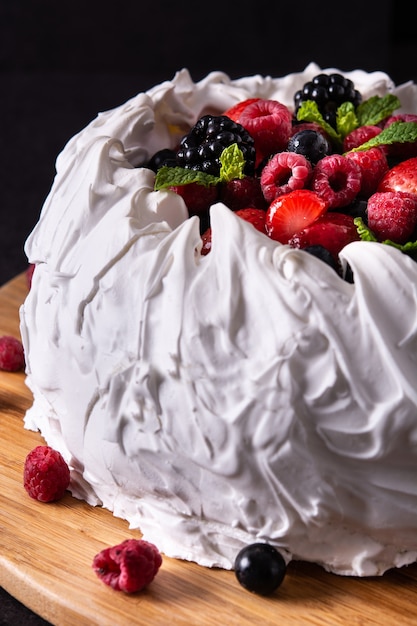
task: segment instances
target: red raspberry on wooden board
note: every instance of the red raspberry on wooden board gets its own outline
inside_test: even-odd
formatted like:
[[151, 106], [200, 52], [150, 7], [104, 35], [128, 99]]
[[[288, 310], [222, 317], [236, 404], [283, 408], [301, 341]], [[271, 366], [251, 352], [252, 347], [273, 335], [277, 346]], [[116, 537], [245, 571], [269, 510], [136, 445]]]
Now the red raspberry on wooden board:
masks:
[[30, 497], [42, 502], [51, 502], [61, 499], [64, 495], [70, 483], [70, 471], [68, 466], [61, 454], [50, 446], [42, 445], [34, 448], [26, 457], [24, 466], [23, 481], [26, 490]]
[[0, 370], [8, 371], [12, 372], [22, 370], [25, 364], [24, 351], [21, 341], [12, 336], [6, 335], [0, 337]]
[[104, 549], [94, 557], [92, 566], [98, 577], [106, 584], [118, 591], [133, 593], [141, 590], [151, 583], [156, 575], [162, 563], [161, 554], [155, 545], [141, 539], [128, 539], [117, 545]]

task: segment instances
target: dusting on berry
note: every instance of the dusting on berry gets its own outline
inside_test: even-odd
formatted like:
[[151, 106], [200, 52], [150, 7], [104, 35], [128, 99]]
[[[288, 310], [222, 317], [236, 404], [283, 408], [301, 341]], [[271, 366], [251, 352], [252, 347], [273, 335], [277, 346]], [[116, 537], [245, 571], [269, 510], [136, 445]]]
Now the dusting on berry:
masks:
[[142, 539], [128, 539], [117, 545], [104, 549], [94, 556], [92, 567], [100, 580], [115, 590], [127, 593], [134, 593], [143, 589], [153, 581], [162, 563], [162, 556], [155, 545]]
[[20, 340], [12, 336], [6, 335], [0, 337], [0, 370], [12, 372], [19, 371], [23, 369], [25, 365], [24, 349]]
[[278, 550], [269, 544], [263, 543], [255, 543], [242, 548], [236, 557], [234, 565], [235, 575], [239, 583], [247, 590], [254, 593], [265, 596], [270, 595], [281, 585], [285, 577], [287, 569], [286, 563], [284, 558]]
[[70, 471], [68, 466], [61, 454], [50, 446], [41, 445], [34, 448], [27, 456], [24, 463], [23, 482], [25, 488], [30, 497], [44, 503], [58, 500], [63, 497], [70, 483]]

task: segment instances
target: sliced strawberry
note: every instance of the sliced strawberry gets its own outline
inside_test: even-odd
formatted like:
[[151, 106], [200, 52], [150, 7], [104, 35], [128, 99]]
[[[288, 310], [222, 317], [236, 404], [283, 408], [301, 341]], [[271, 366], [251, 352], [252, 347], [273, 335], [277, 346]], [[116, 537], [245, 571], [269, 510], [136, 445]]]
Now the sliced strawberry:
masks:
[[377, 191], [381, 192], [392, 191], [399, 191], [417, 194], [417, 157], [412, 157], [391, 168], [383, 177], [379, 183]]
[[222, 114], [225, 115], [234, 121], [238, 122], [240, 116], [243, 111], [248, 105], [258, 101], [261, 98], [249, 98], [236, 104], [231, 107]]
[[268, 235], [273, 239], [285, 244], [291, 237], [295, 233], [310, 225], [322, 215], [325, 213], [328, 207], [327, 203], [311, 190], [299, 189], [278, 197], [270, 205], [266, 213], [266, 221], [265, 228]]
[[237, 120], [249, 133], [254, 138], [258, 164], [267, 157], [282, 150], [285, 150], [292, 131], [292, 114], [286, 106], [276, 100], [260, 99], [245, 107]]
[[288, 243], [293, 247], [303, 249], [312, 246], [321, 246], [330, 252], [337, 263], [339, 253], [347, 244], [360, 239], [352, 217], [338, 212], [329, 211], [318, 219], [309, 226], [294, 234], [290, 239]]
[[389, 239], [399, 244], [403, 244], [414, 237], [414, 232], [417, 225], [417, 195], [401, 192], [377, 192], [368, 199], [367, 214], [368, 212], [368, 225], [379, 240]]

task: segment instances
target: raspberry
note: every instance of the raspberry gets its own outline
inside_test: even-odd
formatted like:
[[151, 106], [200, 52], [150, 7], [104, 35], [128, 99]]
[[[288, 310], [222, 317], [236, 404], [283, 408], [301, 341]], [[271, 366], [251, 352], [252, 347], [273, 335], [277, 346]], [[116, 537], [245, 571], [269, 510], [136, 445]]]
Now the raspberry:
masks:
[[346, 135], [343, 142], [343, 152], [347, 152], [359, 146], [381, 133], [383, 131], [380, 127], [373, 125], [365, 125], [355, 129]]
[[106, 584], [118, 591], [133, 593], [141, 590], [152, 582], [162, 563], [162, 556], [154, 544], [141, 539], [128, 539], [117, 545], [104, 549], [94, 557], [92, 566], [98, 577]]
[[0, 370], [11, 371], [18, 371], [24, 368], [25, 362], [23, 345], [20, 340], [12, 336], [5, 335], [5, 336], [0, 337]]
[[260, 181], [258, 177], [247, 176], [241, 179], [236, 178], [229, 181], [222, 186], [219, 199], [232, 211], [250, 207], [262, 209], [266, 210], [267, 204], [262, 193]]
[[361, 170], [361, 187], [358, 195], [366, 199], [376, 191], [380, 181], [389, 168], [388, 162], [384, 151], [377, 147], [375, 147], [370, 149], [361, 151], [347, 153], [346, 157], [357, 163]]
[[[250, 223], [260, 232], [266, 234], [265, 226], [266, 220], [266, 210], [250, 207], [249, 207], [235, 211], [235, 214], [246, 221]], [[206, 255], [211, 251], [212, 243], [212, 232], [211, 228], [208, 228], [202, 235], [202, 241], [203, 243], [201, 251], [201, 255]]]
[[305, 156], [291, 152], [279, 152], [272, 157], [262, 170], [261, 179], [261, 187], [265, 200], [270, 203], [279, 196], [288, 193], [297, 189], [302, 189], [306, 187], [312, 171], [312, 166]]
[[27, 455], [24, 466], [24, 473], [23, 480], [25, 488], [30, 497], [42, 502], [49, 502], [58, 500], [62, 498], [70, 483], [70, 472], [69, 468], [61, 454], [49, 446], [44, 445], [36, 447]]
[[353, 160], [341, 155], [335, 154], [324, 157], [314, 166], [310, 186], [328, 205], [330, 209], [340, 208], [346, 206], [352, 202], [359, 193], [361, 186], [361, 169]]
[[26, 281], [29, 291], [32, 285], [33, 274], [35, 269], [35, 264], [31, 263], [30, 263], [27, 268], [26, 271], [25, 276], [26, 274]]
[[205, 115], [199, 119], [190, 132], [181, 139], [176, 155], [177, 164], [181, 167], [192, 169], [219, 176], [221, 164], [220, 157], [224, 149], [236, 143], [242, 152], [245, 160], [245, 174], [253, 174], [255, 159], [255, 152], [254, 141], [250, 134], [240, 124], [235, 122], [226, 116]]
[[379, 240], [389, 239], [396, 243], [403, 244], [407, 242], [412, 237], [417, 225], [417, 196], [409, 193], [399, 191], [393, 192], [378, 192], [372, 195], [368, 200], [368, 225]]
[[279, 101], [260, 99], [246, 106], [239, 117], [239, 122], [248, 132], [254, 138], [257, 157], [257, 163], [261, 162], [264, 158], [285, 149], [291, 134], [292, 128], [292, 115], [288, 108]]

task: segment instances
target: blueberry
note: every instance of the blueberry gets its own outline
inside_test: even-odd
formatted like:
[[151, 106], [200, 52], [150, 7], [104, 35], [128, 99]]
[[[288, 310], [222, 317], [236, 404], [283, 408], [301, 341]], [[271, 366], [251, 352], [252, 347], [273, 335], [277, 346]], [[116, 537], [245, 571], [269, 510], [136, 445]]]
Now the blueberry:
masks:
[[290, 139], [288, 143], [287, 150], [293, 152], [303, 155], [314, 165], [326, 155], [330, 154], [331, 150], [330, 144], [321, 132], [309, 129], [305, 129], [295, 133]]
[[271, 545], [264, 543], [254, 543], [243, 548], [238, 554], [235, 561], [235, 574], [238, 581], [246, 590], [261, 595], [270, 595], [281, 585], [286, 573], [286, 563], [282, 555]]
[[148, 168], [156, 172], [163, 166], [167, 165], [173, 167], [176, 165], [176, 161], [175, 152], [169, 149], [161, 149], [152, 156], [147, 165]]
[[311, 254], [326, 263], [331, 267], [339, 274], [339, 268], [333, 256], [328, 249], [321, 245], [317, 244], [318, 245], [311, 245], [304, 248], [304, 252], [305, 251]]

